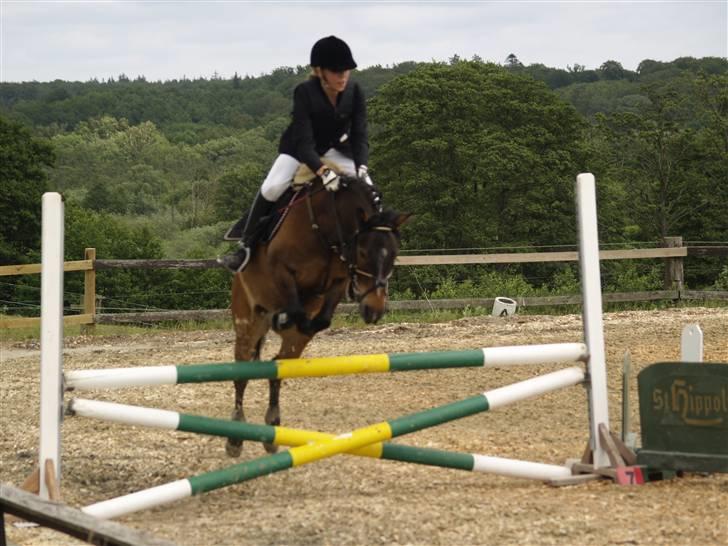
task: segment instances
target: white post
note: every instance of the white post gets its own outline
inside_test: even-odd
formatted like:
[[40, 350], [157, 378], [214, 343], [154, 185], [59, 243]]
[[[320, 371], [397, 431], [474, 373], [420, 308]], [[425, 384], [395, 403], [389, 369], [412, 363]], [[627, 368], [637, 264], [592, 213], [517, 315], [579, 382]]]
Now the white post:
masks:
[[579, 235], [579, 256], [583, 304], [583, 326], [585, 339], [589, 354], [588, 364], [589, 378], [587, 384], [589, 400], [590, 442], [596, 468], [610, 466], [608, 455], [601, 445], [598, 426], [602, 423], [609, 427], [606, 366], [602, 310], [602, 300], [597, 219], [595, 179], [592, 173], [585, 173], [577, 175], [576, 192]]
[[41, 399], [39, 460], [40, 478], [40, 496], [45, 499], [49, 499], [49, 492], [46, 483], [45, 460], [51, 459], [54, 463], [56, 479], [60, 485], [60, 428], [62, 412], [62, 382], [63, 318], [64, 206], [60, 193], [44, 193], [42, 200], [42, 238], [41, 249], [42, 253], [41, 288], [41, 378], [40, 395]]
[[682, 331], [681, 340], [681, 362], [703, 362], [703, 334], [702, 330], [698, 324], [692, 324], [684, 327]]

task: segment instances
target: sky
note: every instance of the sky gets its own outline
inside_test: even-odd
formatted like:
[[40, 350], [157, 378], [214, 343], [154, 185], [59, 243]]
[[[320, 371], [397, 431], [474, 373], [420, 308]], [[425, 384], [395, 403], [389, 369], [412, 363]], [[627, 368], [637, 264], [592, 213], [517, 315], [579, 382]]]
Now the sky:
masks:
[[486, 61], [502, 63], [511, 52], [525, 65], [536, 63], [562, 68], [578, 64], [597, 69], [606, 60], [615, 60], [633, 71], [643, 59], [670, 61], [683, 56], [728, 56], [728, 0], [660, 1], [397, 1], [355, 1], [132, 0], [86, 1], [0, 0], [0, 82], [69, 80], [74, 81], [103, 80], [123, 74], [132, 79], [143, 75], [149, 81], [207, 77], [258, 76], [282, 66], [307, 65], [312, 44], [321, 37], [334, 34], [348, 42], [361, 69], [377, 64], [385, 66], [406, 61], [446, 61], [455, 55], [468, 59], [476, 55]]

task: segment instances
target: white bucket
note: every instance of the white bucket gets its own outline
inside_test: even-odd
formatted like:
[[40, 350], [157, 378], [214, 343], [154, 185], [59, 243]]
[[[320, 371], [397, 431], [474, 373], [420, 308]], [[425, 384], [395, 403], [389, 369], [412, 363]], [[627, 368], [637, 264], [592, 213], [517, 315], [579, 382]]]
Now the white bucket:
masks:
[[509, 298], [503, 297], [496, 297], [494, 301], [492, 312], [492, 316], [498, 316], [502, 317], [514, 315], [516, 313], [517, 303], [515, 300]]

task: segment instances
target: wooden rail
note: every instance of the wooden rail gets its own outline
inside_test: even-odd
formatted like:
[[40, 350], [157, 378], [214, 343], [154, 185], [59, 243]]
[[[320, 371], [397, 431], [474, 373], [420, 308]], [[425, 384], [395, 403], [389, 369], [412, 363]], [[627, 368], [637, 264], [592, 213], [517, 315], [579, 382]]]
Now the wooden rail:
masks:
[[[40, 317], [20, 317], [18, 318], [0, 319], [0, 328], [25, 328], [39, 326], [40, 324]], [[95, 323], [94, 315], [93, 313], [63, 316], [64, 326], [77, 325], [91, 325]]]
[[37, 523], [45, 527], [51, 528], [91, 544], [111, 546], [174, 546], [174, 543], [122, 525], [115, 522], [100, 520], [69, 506], [55, 502], [42, 499], [37, 496], [7, 484], [0, 484], [0, 544], [6, 545], [4, 514], [11, 514], [25, 520]]
[[[12, 276], [34, 274], [39, 274], [41, 271], [41, 264], [25, 264], [23, 265], [12, 265], [0, 266], [0, 276]], [[89, 271], [94, 270], [94, 264], [92, 260], [82, 260], [78, 261], [74, 261], [64, 262], [64, 272], [79, 271]]]
[[[578, 254], [575, 250], [564, 252], [516, 253], [470, 254], [427, 255], [417, 256], [399, 256], [395, 263], [398, 266], [489, 264], [533, 263], [578, 261]], [[96, 259], [95, 264], [95, 270], [124, 269], [208, 269], [222, 267], [214, 260], [193, 259], [183, 260], [122, 260]], [[633, 249], [623, 250], [604, 250], [600, 252], [600, 260], [671, 258], [680, 258], [688, 256], [688, 247], [672, 248]]]
[[[197, 321], [229, 317], [229, 310], [197, 310], [99, 314], [96, 307], [96, 271], [126, 269], [208, 269], [221, 267], [215, 260], [202, 259], [166, 260], [136, 260], [96, 259], [96, 249], [88, 248], [85, 252], [84, 260], [65, 262], [64, 272], [84, 271], [83, 314], [64, 317], [64, 325], [80, 324], [83, 332], [91, 332], [96, 324], [184, 320]], [[683, 290], [683, 258], [688, 257], [728, 256], [728, 246], [683, 246], [682, 237], [669, 237], [663, 242], [667, 247], [646, 249], [600, 250], [600, 260], [647, 259], [662, 259], [666, 262], [664, 290], [660, 291], [604, 294], [604, 302], [627, 302], [669, 300], [728, 300], [727, 292]], [[578, 261], [578, 253], [574, 251], [542, 252], [400, 256], [394, 265], [401, 266], [427, 266], [565, 262]], [[492, 307], [493, 298], [471, 299], [392, 301], [388, 304], [391, 310], [459, 309], [469, 307]], [[515, 298], [520, 307], [570, 305], [581, 304], [580, 295]], [[0, 276], [38, 274], [41, 268], [40, 264], [0, 266]], [[40, 318], [16, 318], [0, 319], [0, 328], [17, 328], [38, 326]], [[341, 312], [353, 312], [357, 307], [353, 304], [343, 304], [338, 307]]]
[[[520, 253], [454, 255], [418, 256], [401, 256], [397, 258], [396, 265], [419, 265], [493, 264], [556, 262], [578, 261], [578, 254], [575, 250], [566, 252]], [[599, 252], [600, 260], [665, 258], [675, 258], [687, 256], [687, 247], [676, 248], [635, 249], [625, 250], [605, 250]]]

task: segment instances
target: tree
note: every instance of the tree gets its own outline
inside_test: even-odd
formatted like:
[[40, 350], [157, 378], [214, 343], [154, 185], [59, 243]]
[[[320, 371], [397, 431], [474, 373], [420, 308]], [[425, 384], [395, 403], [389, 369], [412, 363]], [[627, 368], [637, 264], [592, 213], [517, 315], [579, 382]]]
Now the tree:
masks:
[[34, 137], [23, 126], [0, 117], [0, 205], [0, 264], [23, 263], [31, 254], [38, 253], [40, 237], [41, 198], [47, 187], [47, 178], [46, 169], [52, 166], [54, 161], [54, 152], [48, 141]]
[[265, 169], [261, 165], [247, 162], [224, 173], [219, 179], [215, 189], [213, 201], [214, 209], [214, 219], [221, 221], [231, 221], [239, 218], [251, 203], [266, 173]]
[[550, 243], [573, 239], [572, 179], [581, 166], [579, 142], [583, 122], [573, 108], [561, 101], [542, 83], [512, 73], [497, 65], [465, 61], [452, 65], [426, 64], [384, 86], [371, 102], [370, 113], [373, 124], [372, 172], [385, 193], [385, 201], [416, 214], [406, 232], [406, 244], [413, 248], [478, 247], [507, 243]]
[[603, 79], [612, 80], [616, 80], [624, 78], [625, 73], [624, 69], [620, 63], [616, 61], [612, 60], [608, 60], [601, 65], [599, 69], [601, 73]]
[[[725, 157], [722, 161], [723, 171], [716, 167], [711, 176], [710, 168], [721, 164], [719, 150], [709, 145], [715, 140], [704, 138], [706, 129], [696, 129], [689, 126], [684, 102], [694, 100], [694, 96], [677, 93], [673, 88], [653, 85], [644, 89], [650, 101], [649, 106], [636, 113], [625, 113], [599, 117], [599, 125], [610, 144], [608, 169], [612, 177], [622, 180], [625, 190], [625, 208], [629, 211], [635, 225], [639, 226], [642, 239], [657, 239], [676, 234], [699, 239], [708, 235], [707, 230], [717, 227], [715, 221], [728, 204], [728, 196], [725, 187]], [[716, 215], [715, 220], [706, 226], [701, 219], [706, 214], [710, 217]]]
[[507, 56], [506, 61], [506, 67], [511, 69], [524, 67], [523, 66], [523, 64], [522, 64], [514, 53], [511, 53]]

